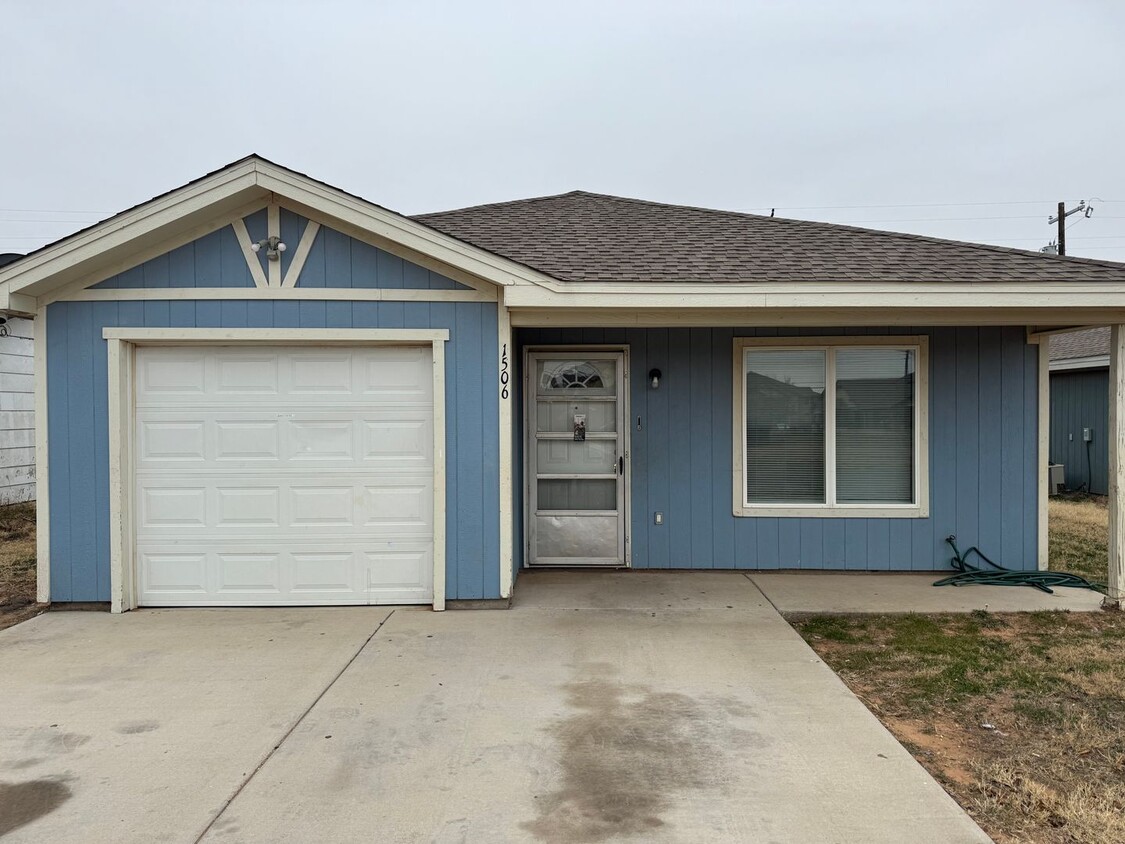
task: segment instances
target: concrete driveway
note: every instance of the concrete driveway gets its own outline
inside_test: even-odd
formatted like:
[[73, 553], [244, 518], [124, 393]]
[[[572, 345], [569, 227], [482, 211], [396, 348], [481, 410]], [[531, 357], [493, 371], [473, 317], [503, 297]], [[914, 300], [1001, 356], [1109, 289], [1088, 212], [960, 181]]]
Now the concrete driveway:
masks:
[[546, 573], [523, 576], [512, 611], [433, 613], [417, 609], [201, 610], [142, 611], [119, 617], [88, 613], [49, 613], [0, 634], [0, 836], [4, 841], [415, 842], [988, 842], [987, 838], [785, 623], [748, 578], [735, 573]]

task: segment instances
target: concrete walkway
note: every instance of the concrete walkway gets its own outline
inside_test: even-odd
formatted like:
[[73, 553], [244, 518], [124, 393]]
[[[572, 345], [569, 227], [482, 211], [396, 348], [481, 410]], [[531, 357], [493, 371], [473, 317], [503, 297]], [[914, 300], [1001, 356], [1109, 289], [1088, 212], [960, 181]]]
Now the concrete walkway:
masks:
[[[121, 617], [52, 613], [0, 634], [0, 780], [39, 807], [38, 814], [3, 840], [22, 841], [403, 842], [988, 842], [978, 828], [795, 634], [746, 576], [729, 573], [543, 573], [522, 577], [511, 612], [431, 612], [420, 610], [287, 610], [138, 612]], [[0, 791], [0, 834], [8, 811]]]
[[1018, 612], [1056, 610], [1084, 612], [1100, 610], [1103, 596], [1095, 591], [1067, 587], [1054, 589], [1054, 595], [1029, 587], [993, 586], [934, 587], [933, 583], [945, 575], [938, 573], [880, 574], [861, 572], [785, 572], [769, 573], [749, 572], [746, 574], [780, 612], [809, 613], [956, 613], [983, 610], [993, 612]]

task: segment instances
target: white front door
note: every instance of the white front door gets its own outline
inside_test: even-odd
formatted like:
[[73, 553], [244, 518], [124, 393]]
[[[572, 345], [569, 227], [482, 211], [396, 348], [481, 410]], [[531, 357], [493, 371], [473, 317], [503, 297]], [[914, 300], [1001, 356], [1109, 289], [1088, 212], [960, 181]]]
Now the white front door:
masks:
[[135, 351], [134, 516], [139, 604], [151, 606], [430, 603], [433, 598], [433, 495], [434, 483], [432, 354], [431, 347], [139, 347]]
[[526, 360], [528, 498], [527, 529], [529, 566], [626, 566], [626, 497], [625, 398], [628, 392], [624, 352], [592, 352], [579, 349], [571, 351], [530, 351]]

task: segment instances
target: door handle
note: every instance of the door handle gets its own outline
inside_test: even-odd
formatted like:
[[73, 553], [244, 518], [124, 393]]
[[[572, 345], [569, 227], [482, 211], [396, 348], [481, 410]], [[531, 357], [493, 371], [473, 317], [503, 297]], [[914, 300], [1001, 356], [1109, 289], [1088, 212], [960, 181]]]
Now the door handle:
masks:
[[619, 474], [624, 475], [624, 457], [619, 455], [618, 462], [618, 466]]

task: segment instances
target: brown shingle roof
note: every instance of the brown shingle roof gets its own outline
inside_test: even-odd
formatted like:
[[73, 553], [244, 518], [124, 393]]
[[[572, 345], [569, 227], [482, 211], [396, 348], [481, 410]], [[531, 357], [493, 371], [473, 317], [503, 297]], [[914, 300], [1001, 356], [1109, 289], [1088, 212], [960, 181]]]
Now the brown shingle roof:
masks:
[[1108, 356], [1110, 345], [1110, 328], [1106, 326], [1087, 330], [1053, 335], [1050, 339], [1050, 360], [1056, 360]]
[[843, 281], [1018, 282], [1125, 282], [1125, 264], [1047, 255], [1021, 250], [845, 226], [658, 203], [578, 191], [563, 194], [419, 215], [414, 219], [447, 234], [523, 264], [563, 281], [602, 282], [839, 282]]

